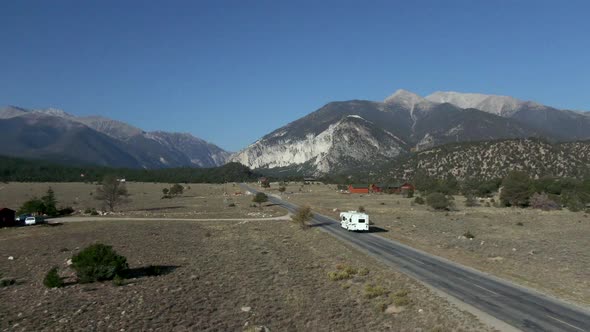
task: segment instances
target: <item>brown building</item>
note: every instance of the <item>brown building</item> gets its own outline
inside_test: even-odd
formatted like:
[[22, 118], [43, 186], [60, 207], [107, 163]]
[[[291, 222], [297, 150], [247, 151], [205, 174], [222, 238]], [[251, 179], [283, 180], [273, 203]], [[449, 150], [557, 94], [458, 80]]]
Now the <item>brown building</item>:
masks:
[[16, 226], [15, 216], [16, 212], [13, 210], [6, 208], [0, 208], [0, 227]]

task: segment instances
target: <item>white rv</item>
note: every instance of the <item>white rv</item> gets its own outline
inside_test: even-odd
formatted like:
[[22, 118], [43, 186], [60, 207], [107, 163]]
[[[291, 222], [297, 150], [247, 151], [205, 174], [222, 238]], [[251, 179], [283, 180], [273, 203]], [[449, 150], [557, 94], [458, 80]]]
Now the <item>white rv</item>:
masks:
[[340, 215], [341, 227], [350, 231], [369, 231], [369, 217], [367, 214], [355, 211], [349, 211], [347, 212], [341, 212]]

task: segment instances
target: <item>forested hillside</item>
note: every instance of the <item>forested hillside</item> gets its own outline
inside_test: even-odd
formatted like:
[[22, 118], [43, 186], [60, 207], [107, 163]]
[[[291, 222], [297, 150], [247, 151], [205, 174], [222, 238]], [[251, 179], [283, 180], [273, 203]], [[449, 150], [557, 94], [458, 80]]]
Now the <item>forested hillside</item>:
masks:
[[381, 166], [380, 174], [387, 178], [411, 179], [417, 171], [439, 178], [444, 178], [451, 175], [459, 180], [473, 178], [482, 179], [496, 179], [505, 177], [511, 170], [522, 170], [534, 178], [549, 176], [556, 177], [582, 178], [590, 176], [590, 141], [571, 142], [555, 144], [536, 139], [518, 139], [514, 140], [491, 141], [472, 143], [461, 143], [444, 145], [408, 155], [402, 158], [390, 161]]
[[39, 160], [31, 160], [7, 157], [0, 157], [0, 181], [39, 182], [92, 182], [97, 181], [107, 174], [113, 174], [120, 178], [124, 178], [128, 181], [182, 183], [216, 183], [250, 181], [256, 180], [259, 176], [247, 167], [237, 163], [230, 163], [220, 167], [208, 168], [183, 168], [146, 170], [142, 169], [120, 169], [92, 166], [65, 166]]

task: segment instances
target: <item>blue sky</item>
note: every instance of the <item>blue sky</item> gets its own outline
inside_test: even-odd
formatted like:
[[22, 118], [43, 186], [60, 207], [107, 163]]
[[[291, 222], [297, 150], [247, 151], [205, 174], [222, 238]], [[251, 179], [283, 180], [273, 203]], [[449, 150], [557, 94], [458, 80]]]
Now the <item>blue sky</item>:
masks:
[[424, 95], [440, 90], [511, 95], [561, 108], [590, 110], [590, 3], [586, 1], [297, 1], [59, 1], [22, 1], [3, 1], [0, 5], [0, 105], [14, 105], [31, 108], [59, 108], [76, 115], [101, 115], [124, 121], [144, 129], [188, 132], [233, 151], [241, 149], [265, 134], [315, 110], [330, 101], [357, 99], [382, 100], [400, 87]]

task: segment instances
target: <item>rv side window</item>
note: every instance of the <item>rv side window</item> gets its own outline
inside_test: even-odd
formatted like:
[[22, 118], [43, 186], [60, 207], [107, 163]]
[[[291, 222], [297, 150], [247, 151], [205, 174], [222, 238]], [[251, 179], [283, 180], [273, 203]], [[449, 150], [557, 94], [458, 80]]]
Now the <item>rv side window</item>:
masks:
[[346, 217], [344, 215], [342, 218], [343, 221], [346, 221]]
[[365, 223], [365, 219], [358, 219], [358, 222], [361, 223]]

